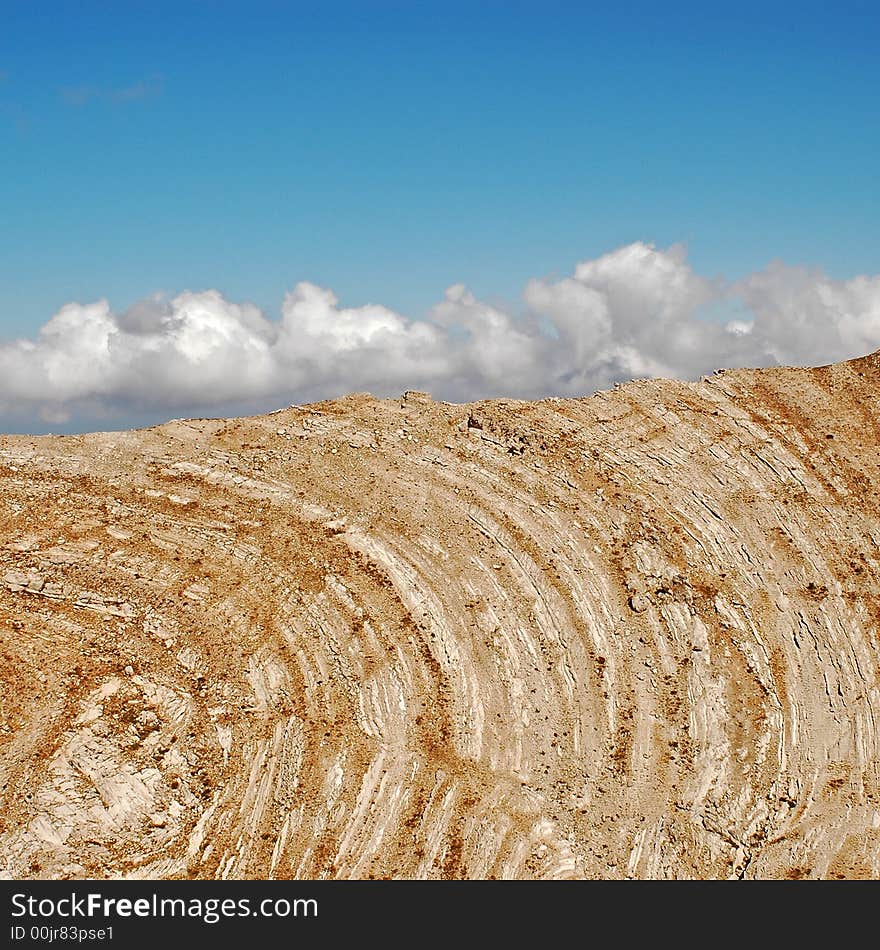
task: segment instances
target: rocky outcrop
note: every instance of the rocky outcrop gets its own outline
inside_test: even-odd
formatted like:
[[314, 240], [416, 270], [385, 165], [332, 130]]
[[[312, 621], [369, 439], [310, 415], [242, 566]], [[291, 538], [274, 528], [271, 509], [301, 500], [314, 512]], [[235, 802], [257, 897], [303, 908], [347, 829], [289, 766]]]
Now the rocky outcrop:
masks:
[[393, 402], [359, 396], [245, 419], [177, 421], [149, 430], [70, 437], [0, 437], [0, 634], [2, 645], [0, 873], [15, 877], [713, 877], [877, 877], [880, 873], [880, 501], [880, 360], [877, 355], [825, 368], [721, 372], [696, 383], [641, 381], [585, 399], [452, 405], [412, 392]]

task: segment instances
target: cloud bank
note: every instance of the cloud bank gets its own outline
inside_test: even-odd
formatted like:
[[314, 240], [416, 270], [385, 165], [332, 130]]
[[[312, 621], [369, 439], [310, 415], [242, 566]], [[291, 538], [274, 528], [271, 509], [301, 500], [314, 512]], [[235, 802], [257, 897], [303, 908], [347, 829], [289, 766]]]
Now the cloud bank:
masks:
[[106, 302], [64, 305], [40, 330], [37, 338], [0, 343], [0, 420], [6, 428], [61, 426], [102, 427], [102, 420], [126, 418], [157, 422], [169, 417], [258, 411], [360, 391], [388, 397], [409, 388], [429, 390], [436, 398], [459, 401], [498, 396], [530, 398], [584, 395], [634, 377], [659, 376], [693, 379], [721, 367], [824, 363], [861, 355], [880, 347], [880, 275], [833, 281], [820, 270], [775, 263], [735, 283], [699, 275], [688, 264], [683, 246], [661, 249], [637, 242], [579, 265], [564, 279], [530, 279], [515, 312], [479, 300], [462, 284], [450, 287], [424, 320], [413, 320], [378, 304], [343, 308], [332, 291], [302, 281], [284, 298], [280, 321], [269, 320], [256, 306], [231, 302], [216, 290], [183, 293], [170, 300], [150, 298], [119, 314]]

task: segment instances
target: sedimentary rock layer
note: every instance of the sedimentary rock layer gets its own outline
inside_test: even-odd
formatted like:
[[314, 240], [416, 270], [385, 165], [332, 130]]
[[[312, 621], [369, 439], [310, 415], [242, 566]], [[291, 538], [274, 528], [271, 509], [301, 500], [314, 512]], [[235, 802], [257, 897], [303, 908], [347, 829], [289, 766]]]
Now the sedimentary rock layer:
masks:
[[446, 405], [412, 392], [392, 402], [359, 395], [254, 418], [177, 421], [148, 430], [70, 437], [0, 437], [0, 635], [2, 646], [0, 873], [15, 877], [369, 878], [876, 877], [880, 874], [880, 750], [877, 731], [880, 607], [880, 361], [876, 356], [823, 368], [722, 372], [696, 383], [642, 381], [583, 399]]

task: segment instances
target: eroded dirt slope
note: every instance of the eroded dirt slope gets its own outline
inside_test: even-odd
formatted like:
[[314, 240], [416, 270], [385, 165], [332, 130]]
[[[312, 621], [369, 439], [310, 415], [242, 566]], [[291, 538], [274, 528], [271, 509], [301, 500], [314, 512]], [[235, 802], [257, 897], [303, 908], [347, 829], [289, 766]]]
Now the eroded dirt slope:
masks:
[[588, 399], [448, 405], [411, 393], [396, 402], [358, 396], [248, 419], [179, 421], [144, 431], [71, 437], [0, 437], [0, 634], [2, 645], [0, 874], [18, 877], [880, 877], [880, 751], [877, 732], [880, 606], [880, 359], [876, 356], [824, 368], [723, 372], [696, 384], [642, 381]]

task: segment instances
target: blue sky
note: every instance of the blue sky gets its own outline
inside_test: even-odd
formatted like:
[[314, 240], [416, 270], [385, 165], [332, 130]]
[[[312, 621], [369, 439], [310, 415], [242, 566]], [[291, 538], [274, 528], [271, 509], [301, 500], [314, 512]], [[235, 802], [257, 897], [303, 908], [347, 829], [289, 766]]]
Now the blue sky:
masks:
[[[107, 300], [114, 315], [151, 296], [217, 290], [226, 301], [255, 303], [271, 322], [281, 319], [283, 296], [302, 280], [332, 289], [345, 309], [376, 303], [411, 320], [429, 317], [449, 286], [462, 284], [485, 305], [521, 315], [523, 289], [531, 278], [562, 281], [578, 264], [629, 246], [686, 247], [689, 273], [749, 283], [751, 297], [724, 292], [707, 306], [724, 316], [765, 311], [772, 326], [799, 277], [752, 279], [776, 259], [790, 268], [811, 267], [838, 283], [880, 272], [880, 192], [876, 180], [880, 144], [880, 7], [875, 3], [713, 3], [397, 2], [44, 2], [1, 0], [0, 69], [0, 340], [10, 361], [14, 338], [32, 338], [64, 304]], [[843, 283], [836, 299], [860, 309], [863, 330], [875, 311]], [[772, 362], [790, 357], [783, 347], [768, 344], [750, 358]], [[0, 418], [21, 394], [0, 382]], [[827, 352], [837, 355], [874, 337], [857, 334]], [[645, 366], [678, 372], [670, 361], [645, 352]], [[79, 339], [90, 316], [79, 315], [64, 331]], [[614, 259], [625, 270], [636, 257], [648, 268], [657, 260], [637, 254]], [[833, 316], [849, 327], [851, 312]]]
[[377, 301], [417, 317], [452, 283], [463, 282], [480, 295], [515, 296], [529, 276], [557, 272], [628, 241], [687, 242], [694, 266], [734, 277], [776, 258], [819, 265], [839, 277], [878, 270], [880, 196], [875, 173], [880, 143], [880, 13], [876, 4], [737, 4], [720, 13], [717, 4], [417, 3], [20, 3], [4, 0], [0, 56], [0, 336], [29, 333], [65, 302], [107, 298], [120, 309], [149, 294], [211, 287], [276, 312], [284, 290], [301, 278], [332, 286], [346, 304]]

